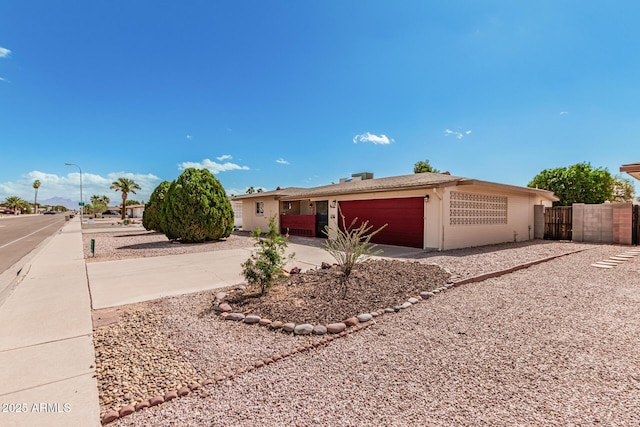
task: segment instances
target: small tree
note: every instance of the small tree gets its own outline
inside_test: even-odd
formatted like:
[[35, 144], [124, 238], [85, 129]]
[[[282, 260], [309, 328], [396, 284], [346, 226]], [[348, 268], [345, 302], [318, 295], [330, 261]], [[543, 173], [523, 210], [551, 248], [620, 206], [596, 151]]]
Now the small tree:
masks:
[[528, 185], [528, 187], [548, 190], [553, 192], [560, 200], [553, 205], [570, 206], [574, 203], [600, 204], [608, 200], [612, 200], [614, 179], [606, 168], [593, 168], [590, 163], [583, 162], [567, 167], [561, 167], [553, 169], [546, 169], [537, 174]]
[[614, 177], [614, 180], [612, 186], [612, 202], [621, 203], [632, 203], [634, 198], [635, 190], [632, 181], [629, 179], [618, 175]]
[[376, 245], [371, 243], [371, 239], [389, 224], [385, 224], [371, 233], [372, 226], [365, 221], [355, 228], [358, 218], [354, 218], [348, 228], [346, 222], [344, 215], [341, 215], [342, 223], [342, 227], [326, 225], [323, 233], [329, 237], [324, 246], [325, 250], [335, 259], [342, 273], [340, 277], [340, 287], [343, 294], [343, 299], [347, 296], [348, 282], [350, 275], [357, 263], [365, 257], [374, 256], [380, 254], [381, 250], [373, 251]]
[[226, 238], [233, 232], [234, 216], [231, 204], [223, 187], [208, 169], [186, 168], [180, 176], [170, 184], [162, 204], [161, 213], [161, 228], [169, 240], [178, 240], [184, 243], [198, 243]]
[[258, 227], [252, 234], [255, 240], [256, 251], [242, 265], [244, 277], [250, 285], [258, 285], [260, 288], [260, 294], [264, 295], [278, 279], [284, 276], [283, 269], [287, 262], [295, 256], [293, 254], [285, 258], [285, 252], [288, 245], [288, 241], [286, 237], [279, 234], [275, 222], [275, 216], [269, 219], [269, 226], [268, 231], [264, 237]]
[[441, 172], [439, 170], [434, 168], [430, 165], [429, 160], [424, 160], [426, 161], [418, 161], [418, 162], [414, 164], [414, 173], [421, 173], [428, 172], [433, 173], [437, 173]]

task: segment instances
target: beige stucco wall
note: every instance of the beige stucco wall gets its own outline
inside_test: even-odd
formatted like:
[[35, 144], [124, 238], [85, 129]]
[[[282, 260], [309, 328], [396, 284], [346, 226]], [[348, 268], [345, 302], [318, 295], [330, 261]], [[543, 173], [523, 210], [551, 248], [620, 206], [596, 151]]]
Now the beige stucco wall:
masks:
[[[443, 200], [443, 230], [444, 236], [442, 249], [446, 250], [507, 242], [530, 240], [534, 238], [534, 205], [539, 204], [546, 206], [551, 206], [552, 202], [538, 195], [497, 190], [493, 188], [475, 185], [451, 187], [445, 189]], [[466, 193], [485, 195], [493, 195], [507, 197], [507, 224], [450, 225], [450, 204], [452, 191], [458, 191]]]
[[[263, 231], [267, 231], [269, 218], [275, 215], [276, 217], [276, 225], [279, 225], [278, 211], [279, 201], [273, 199], [272, 197], [257, 198], [247, 199], [242, 201], [242, 226], [243, 230], [254, 231], [259, 228]], [[264, 202], [264, 213], [261, 215], [256, 214], [256, 202]]]

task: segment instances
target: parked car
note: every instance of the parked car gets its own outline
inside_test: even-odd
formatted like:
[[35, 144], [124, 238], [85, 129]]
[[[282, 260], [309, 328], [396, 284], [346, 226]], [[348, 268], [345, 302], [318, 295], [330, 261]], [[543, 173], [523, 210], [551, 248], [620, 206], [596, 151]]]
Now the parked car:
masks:
[[12, 215], [16, 213], [12, 210], [8, 209], [3, 209], [0, 213], [10, 215]]
[[102, 216], [120, 216], [120, 212], [112, 210], [107, 210], [102, 213]]
[[42, 214], [47, 215], [52, 215], [57, 213], [54, 211], [46, 211]]

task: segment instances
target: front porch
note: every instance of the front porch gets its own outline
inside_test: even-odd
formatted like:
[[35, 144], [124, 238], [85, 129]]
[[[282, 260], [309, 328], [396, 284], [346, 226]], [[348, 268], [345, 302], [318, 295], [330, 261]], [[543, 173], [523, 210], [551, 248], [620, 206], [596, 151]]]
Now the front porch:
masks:
[[284, 235], [307, 237], [326, 237], [323, 231], [328, 222], [328, 201], [295, 200], [293, 201], [282, 201], [280, 205], [280, 213], [279, 217], [280, 229], [280, 233]]

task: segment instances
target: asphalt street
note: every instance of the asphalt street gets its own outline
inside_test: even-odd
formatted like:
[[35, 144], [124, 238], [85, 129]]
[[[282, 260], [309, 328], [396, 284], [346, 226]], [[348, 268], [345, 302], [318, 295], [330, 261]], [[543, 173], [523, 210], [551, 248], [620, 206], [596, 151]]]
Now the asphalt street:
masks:
[[59, 230], [65, 223], [65, 214], [56, 214], [54, 215], [28, 215], [8, 216], [0, 217], [0, 274], [16, 263], [40, 244], [44, 240]]

